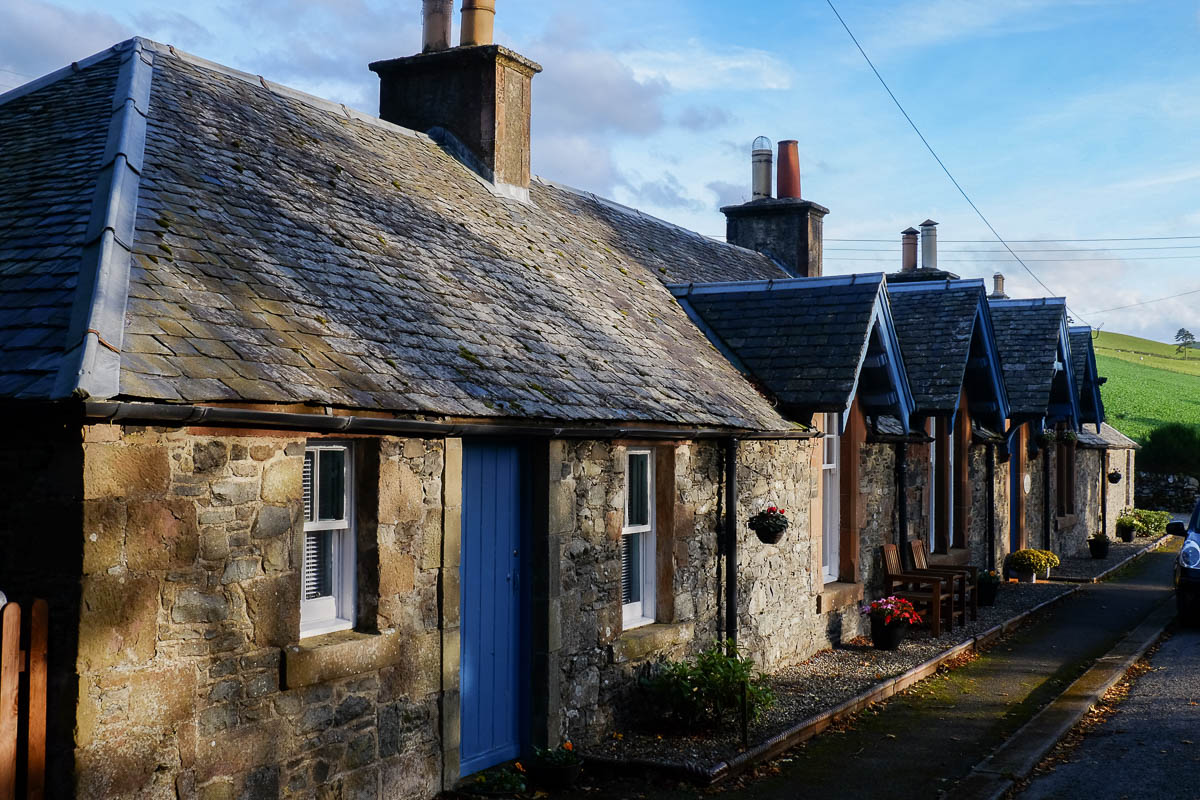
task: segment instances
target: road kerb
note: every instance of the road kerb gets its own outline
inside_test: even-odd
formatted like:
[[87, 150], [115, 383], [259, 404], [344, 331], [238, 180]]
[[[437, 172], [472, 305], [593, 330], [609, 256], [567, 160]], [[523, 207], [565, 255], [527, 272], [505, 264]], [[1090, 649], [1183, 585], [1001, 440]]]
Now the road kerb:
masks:
[[971, 773], [947, 793], [958, 800], [999, 800], [1017, 781], [1026, 777], [1054, 746], [1100, 699], [1160, 637], [1175, 616], [1173, 599], [1168, 596], [1146, 618], [1059, 696], [1007, 739], [994, 753], [974, 767]]

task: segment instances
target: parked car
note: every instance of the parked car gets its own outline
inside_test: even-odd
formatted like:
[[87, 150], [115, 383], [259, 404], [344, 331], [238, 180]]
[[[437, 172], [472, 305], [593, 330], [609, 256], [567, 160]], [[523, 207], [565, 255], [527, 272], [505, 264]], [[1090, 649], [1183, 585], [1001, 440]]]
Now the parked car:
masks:
[[1200, 624], [1200, 502], [1198, 502], [1188, 525], [1178, 521], [1167, 524], [1167, 532], [1174, 535], [1186, 537], [1175, 565], [1174, 580], [1178, 612], [1181, 619], [1194, 624]]

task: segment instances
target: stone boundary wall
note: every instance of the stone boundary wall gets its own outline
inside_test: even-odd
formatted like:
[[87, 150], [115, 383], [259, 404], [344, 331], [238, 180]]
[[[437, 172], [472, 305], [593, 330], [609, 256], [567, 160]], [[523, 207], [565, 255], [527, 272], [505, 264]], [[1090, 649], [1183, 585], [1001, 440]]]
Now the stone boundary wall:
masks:
[[1200, 494], [1200, 480], [1193, 476], [1182, 474], [1166, 474], [1138, 471], [1136, 486], [1136, 507], [1157, 510], [1165, 510], [1178, 513], [1189, 513], [1194, 509], [1197, 498]]

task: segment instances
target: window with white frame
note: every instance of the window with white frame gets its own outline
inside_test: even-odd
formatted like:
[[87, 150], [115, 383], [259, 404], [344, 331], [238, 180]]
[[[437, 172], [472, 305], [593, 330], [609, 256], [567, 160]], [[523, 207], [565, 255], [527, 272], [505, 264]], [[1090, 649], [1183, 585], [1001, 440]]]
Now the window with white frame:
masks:
[[625, 514], [621, 540], [623, 627], [627, 629], [655, 622], [655, 548], [654, 459], [651, 449], [629, 449], [626, 456]]
[[323, 443], [306, 447], [303, 471], [304, 531], [300, 636], [311, 636], [354, 627], [355, 545], [353, 515], [353, 476], [349, 445]]
[[823, 519], [822, 556], [822, 569], [823, 579], [826, 583], [838, 580], [840, 564], [841, 503], [839, 414], [825, 414], [822, 444], [822, 481], [821, 498]]

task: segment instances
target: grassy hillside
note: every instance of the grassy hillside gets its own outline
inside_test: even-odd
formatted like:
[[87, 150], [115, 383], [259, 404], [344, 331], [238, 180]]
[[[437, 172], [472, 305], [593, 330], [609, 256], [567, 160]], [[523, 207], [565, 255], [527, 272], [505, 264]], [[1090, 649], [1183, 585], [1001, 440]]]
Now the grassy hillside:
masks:
[[1101, 390], [1108, 422], [1131, 438], [1143, 441], [1150, 430], [1166, 422], [1182, 422], [1200, 426], [1200, 375], [1146, 365], [1151, 362], [1149, 356], [1144, 363], [1110, 355], [1105, 351], [1097, 351], [1097, 363], [1100, 374], [1109, 378]]
[[1186, 358], [1176, 352], [1176, 345], [1163, 343], [1122, 334], [1101, 332], [1093, 343], [1098, 356], [1105, 356], [1144, 366], [1192, 375], [1200, 375], [1200, 350], [1190, 349]]

